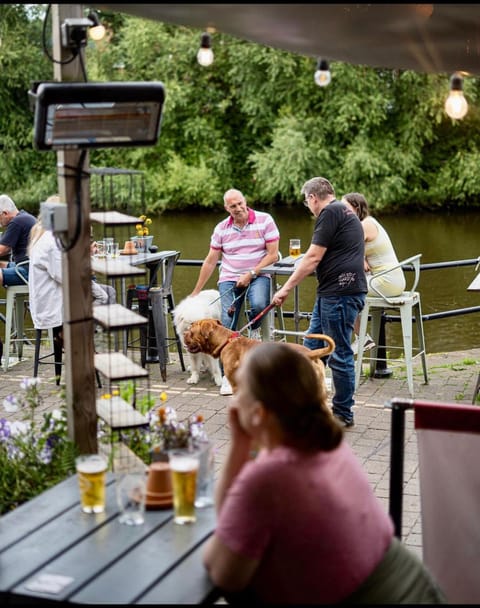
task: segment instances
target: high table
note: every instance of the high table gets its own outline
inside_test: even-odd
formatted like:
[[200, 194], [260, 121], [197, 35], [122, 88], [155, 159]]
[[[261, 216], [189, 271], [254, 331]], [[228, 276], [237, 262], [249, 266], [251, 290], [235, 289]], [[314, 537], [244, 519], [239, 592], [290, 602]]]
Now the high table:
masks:
[[144, 524], [132, 527], [118, 522], [119, 513], [115, 498], [115, 475], [111, 473], [107, 475], [106, 510], [101, 514], [86, 514], [81, 511], [77, 475], [71, 477], [0, 518], [0, 598], [2, 606], [31, 604], [34, 600], [44, 605], [59, 602], [75, 604], [154, 604], [158, 603], [179, 604], [212, 603], [221, 595], [210, 580], [202, 564], [201, 556], [203, 545], [215, 528], [215, 512], [213, 506], [197, 510], [197, 521], [193, 524], [181, 526], [173, 523], [173, 509], [146, 511]]
[[[295, 335], [297, 340], [306, 333], [299, 331], [299, 323], [301, 319], [306, 319], [310, 318], [310, 314], [306, 313], [301, 313], [299, 307], [299, 285], [293, 288], [294, 308], [293, 312], [295, 331], [287, 331], [284, 327], [283, 313], [281, 309], [278, 313], [280, 321], [280, 329], [275, 329], [274, 323], [275, 313], [274, 309], [270, 312], [269, 335], [264, 337], [265, 340], [269, 340], [276, 335]], [[275, 263], [265, 267], [260, 270], [259, 274], [268, 274], [271, 278], [271, 299], [277, 290], [276, 280], [276, 276], [285, 276], [289, 277], [293, 273], [298, 262], [302, 259], [303, 255], [295, 258], [289, 256]], [[310, 276], [316, 276], [313, 271]]]

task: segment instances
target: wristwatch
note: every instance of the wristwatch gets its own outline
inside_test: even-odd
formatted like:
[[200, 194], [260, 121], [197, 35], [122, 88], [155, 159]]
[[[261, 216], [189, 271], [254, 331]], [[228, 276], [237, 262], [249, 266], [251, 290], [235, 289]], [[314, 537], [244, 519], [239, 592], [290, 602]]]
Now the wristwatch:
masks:
[[253, 279], [255, 279], [257, 277], [257, 273], [253, 269], [249, 271], [252, 278]]

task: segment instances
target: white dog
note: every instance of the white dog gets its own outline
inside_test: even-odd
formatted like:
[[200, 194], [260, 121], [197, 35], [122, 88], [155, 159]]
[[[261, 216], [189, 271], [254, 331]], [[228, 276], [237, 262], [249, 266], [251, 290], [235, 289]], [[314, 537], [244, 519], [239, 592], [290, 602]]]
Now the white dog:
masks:
[[[191, 324], [196, 321], [206, 318], [212, 318], [221, 320], [221, 308], [220, 295], [217, 290], [211, 289], [202, 291], [194, 297], [189, 296], [184, 299], [177, 305], [173, 311], [173, 319], [175, 327], [184, 347], [184, 332], [189, 329]], [[208, 354], [198, 353], [188, 353], [190, 360], [190, 370], [191, 374], [187, 381], [190, 384], [197, 384], [199, 380], [200, 372], [203, 368], [210, 372], [212, 377], [217, 386], [221, 386], [222, 382], [222, 376], [219, 361]]]

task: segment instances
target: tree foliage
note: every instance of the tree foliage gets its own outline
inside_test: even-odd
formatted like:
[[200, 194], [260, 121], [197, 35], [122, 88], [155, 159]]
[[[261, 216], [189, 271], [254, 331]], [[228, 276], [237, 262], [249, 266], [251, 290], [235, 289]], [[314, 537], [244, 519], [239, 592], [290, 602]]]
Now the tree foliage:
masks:
[[[373, 208], [388, 211], [404, 207], [477, 206], [480, 200], [480, 177], [477, 169], [480, 159], [479, 113], [475, 107], [479, 93], [477, 78], [466, 78], [464, 88], [471, 108], [464, 121], [451, 121], [442, 108], [449, 88], [447, 74], [426, 75], [408, 71], [380, 69], [332, 62], [332, 84], [321, 89], [313, 81], [314, 59], [247, 42], [221, 33], [213, 35], [214, 64], [206, 69], [195, 61], [201, 32], [190, 28], [175, 26], [104, 11], [100, 15], [109, 32], [105, 40], [88, 44], [85, 55], [89, 80], [161, 80], [166, 86], [166, 99], [159, 142], [153, 147], [94, 150], [90, 153], [90, 165], [138, 169], [145, 173], [147, 211], [159, 211], [221, 204], [223, 192], [231, 186], [242, 189], [254, 205], [288, 205], [297, 201], [302, 183], [314, 175], [324, 175], [333, 182], [338, 195], [350, 191], [363, 191]], [[44, 5], [4, 5], [0, 8], [1, 38], [0, 52], [2, 112], [0, 116], [1, 169], [6, 190], [21, 204], [34, 206], [56, 189], [55, 154], [35, 151], [32, 144], [33, 117], [27, 94], [31, 81], [52, 79], [53, 66], [46, 57], [42, 44]]]

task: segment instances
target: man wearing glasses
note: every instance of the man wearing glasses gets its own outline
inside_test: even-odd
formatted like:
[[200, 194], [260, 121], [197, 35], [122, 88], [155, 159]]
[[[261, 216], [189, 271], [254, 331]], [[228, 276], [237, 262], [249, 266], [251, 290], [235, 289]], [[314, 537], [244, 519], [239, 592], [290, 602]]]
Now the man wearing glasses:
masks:
[[[332, 402], [332, 412], [344, 427], [354, 426], [354, 417], [352, 409], [354, 404], [355, 376], [354, 358], [351, 343], [355, 319], [364, 307], [367, 285], [364, 265], [365, 245], [362, 225], [357, 216], [343, 203], [337, 200], [332, 184], [324, 177], [315, 177], [304, 183], [301, 191], [305, 198], [304, 203], [316, 218], [312, 240], [309, 248], [293, 273], [282, 287], [273, 295], [272, 302], [278, 306], [282, 305], [291, 290], [315, 270], [318, 282], [317, 294], [309, 327], [306, 333], [323, 333], [332, 337], [336, 345], [334, 352], [328, 357], [328, 365], [331, 369], [334, 391]], [[311, 349], [324, 347], [322, 340], [304, 339], [304, 345]]]

